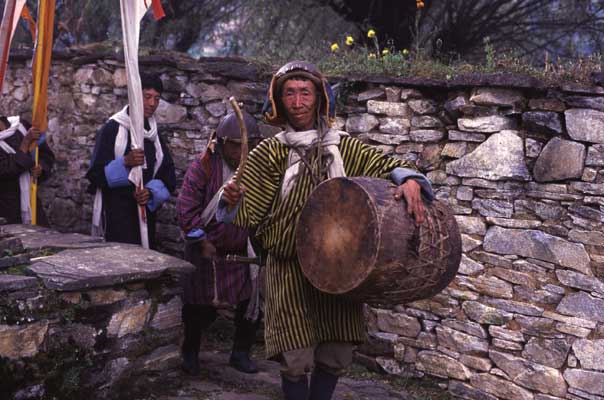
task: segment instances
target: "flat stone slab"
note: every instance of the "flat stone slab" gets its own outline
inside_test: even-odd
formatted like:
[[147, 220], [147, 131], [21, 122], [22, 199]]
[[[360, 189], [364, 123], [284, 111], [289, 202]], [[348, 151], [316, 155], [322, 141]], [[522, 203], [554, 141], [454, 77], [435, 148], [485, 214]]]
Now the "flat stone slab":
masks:
[[0, 270], [8, 269], [9, 268], [15, 266], [29, 263], [30, 259], [29, 255], [26, 254], [22, 254], [17, 256], [4, 257], [0, 258]]
[[45, 227], [31, 225], [13, 224], [3, 225], [3, 230], [8, 234], [20, 239], [26, 251], [32, 251], [46, 249], [67, 249], [90, 248], [99, 247], [108, 245], [102, 237], [95, 237], [77, 233], [61, 233]]
[[56, 255], [45, 257], [27, 268], [28, 272], [39, 277], [47, 288], [62, 291], [79, 290], [94, 287], [109, 286], [133, 281], [153, 279], [157, 278], [165, 273], [174, 274], [188, 271], [194, 269], [193, 265], [184, 260], [134, 245], [107, 243], [105, 247], [64, 250]]
[[9, 291], [15, 291], [36, 286], [38, 283], [38, 279], [34, 277], [29, 277], [20, 275], [16, 275], [0, 274], [0, 292]]

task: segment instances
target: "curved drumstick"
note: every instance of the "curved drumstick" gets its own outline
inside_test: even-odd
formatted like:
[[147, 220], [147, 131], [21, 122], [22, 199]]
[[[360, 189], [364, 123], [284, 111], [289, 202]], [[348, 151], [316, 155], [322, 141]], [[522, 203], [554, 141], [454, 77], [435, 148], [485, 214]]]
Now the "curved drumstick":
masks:
[[242, 112], [234, 96], [229, 99], [237, 118], [240, 129], [241, 135], [241, 157], [240, 161], [239, 166], [233, 178], [236, 183], [239, 183], [245, 167], [247, 161], [248, 151], [248, 136]]

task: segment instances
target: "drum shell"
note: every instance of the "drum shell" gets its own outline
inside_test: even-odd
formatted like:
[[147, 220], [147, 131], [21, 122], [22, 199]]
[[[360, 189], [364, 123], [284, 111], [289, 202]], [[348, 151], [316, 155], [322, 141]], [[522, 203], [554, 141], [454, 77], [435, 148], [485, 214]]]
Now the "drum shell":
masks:
[[[461, 236], [453, 214], [446, 204], [438, 200], [425, 204], [428, 220], [418, 228], [407, 211], [404, 201], [394, 199], [394, 185], [389, 181], [377, 178], [357, 177], [352, 178], [336, 178], [321, 183], [310, 195], [301, 213], [296, 229], [296, 242], [298, 259], [304, 274], [314, 287], [324, 292], [342, 296], [349, 300], [379, 306], [392, 306], [430, 297], [443, 290], [455, 278], [461, 258]], [[335, 258], [325, 240], [342, 247]], [[345, 272], [331, 273], [337, 269]], [[364, 221], [366, 226], [357, 226]], [[334, 230], [338, 232], [334, 241]]]

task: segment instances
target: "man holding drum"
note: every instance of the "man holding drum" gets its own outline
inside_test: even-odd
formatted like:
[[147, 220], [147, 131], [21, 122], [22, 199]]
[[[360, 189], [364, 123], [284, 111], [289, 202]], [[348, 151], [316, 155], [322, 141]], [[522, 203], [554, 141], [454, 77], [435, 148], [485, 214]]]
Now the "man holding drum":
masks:
[[[315, 289], [304, 277], [296, 256], [295, 229], [302, 208], [313, 189], [324, 180], [337, 177], [368, 176], [392, 179], [398, 186], [394, 193], [396, 199], [406, 199], [407, 209], [417, 225], [423, 223], [425, 210], [422, 201], [422, 193], [429, 201], [433, 197], [430, 183], [411, 164], [382, 154], [377, 149], [352, 138], [346, 133], [331, 128], [335, 118], [335, 100], [331, 88], [322, 74], [313, 64], [296, 60], [283, 66], [272, 78], [267, 101], [263, 111], [267, 122], [284, 128], [276, 137], [263, 140], [249, 156], [240, 183], [232, 180], [225, 185], [217, 215], [221, 220], [241, 226], [255, 229], [257, 237], [268, 254], [266, 269], [266, 296], [265, 333], [267, 356], [279, 360], [282, 365], [282, 388], [286, 400], [329, 400], [335, 389], [339, 374], [352, 363], [354, 345], [364, 341], [365, 331], [361, 304], [353, 303]], [[306, 374], [311, 371], [310, 386]]]

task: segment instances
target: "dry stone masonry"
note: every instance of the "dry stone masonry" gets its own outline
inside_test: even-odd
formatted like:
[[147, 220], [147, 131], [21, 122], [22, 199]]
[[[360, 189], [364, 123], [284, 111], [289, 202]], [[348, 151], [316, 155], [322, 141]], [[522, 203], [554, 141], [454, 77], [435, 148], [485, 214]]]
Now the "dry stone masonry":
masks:
[[63, 234], [44, 228], [19, 225], [0, 225], [0, 250], [4, 264], [0, 269], [0, 390], [4, 398], [20, 399], [57, 398], [116, 398], [131, 385], [130, 379], [139, 374], [174, 367], [180, 360], [179, 339], [181, 335], [179, 275], [194, 267], [180, 259], [136, 246], [104, 242], [82, 234]]
[[[555, 400], [604, 399], [604, 97], [602, 88], [566, 85], [547, 87], [533, 78], [510, 75], [470, 75], [445, 82], [373, 78], [341, 81], [337, 126], [396, 157], [416, 162], [434, 183], [437, 197], [449, 203], [457, 216], [462, 235], [464, 253], [458, 276], [446, 290], [433, 298], [399, 306], [392, 310], [366, 308], [370, 340], [359, 349], [358, 360], [396, 375], [420, 377], [426, 375], [440, 377], [452, 395], [463, 399]], [[92, 196], [86, 193], [84, 177], [97, 128], [126, 102], [124, 66], [109, 55], [104, 57], [76, 54], [56, 58], [51, 77], [50, 143], [59, 157], [54, 177], [41, 192], [54, 227], [75, 232], [88, 231]], [[144, 57], [141, 64], [161, 74], [167, 89], [157, 114], [175, 159], [180, 180], [190, 160], [205, 147], [210, 133], [228, 109], [227, 98], [233, 94], [243, 101], [247, 110], [258, 116], [270, 76], [259, 67], [240, 59], [193, 59]], [[170, 305], [177, 300], [165, 298], [160, 306], [143, 301], [127, 302], [129, 308], [106, 317], [106, 335], [119, 343], [149, 320], [128, 316], [152, 313], [170, 322]], [[0, 108], [3, 114], [28, 110], [32, 88], [24, 62], [17, 58], [11, 65]], [[178, 252], [181, 248], [173, 201], [160, 212], [159, 236], [165, 251]], [[45, 331], [51, 332], [53, 323], [34, 322], [42, 325], [21, 334], [35, 344]], [[97, 297], [115, 299], [135, 297], [138, 289], [128, 287]], [[63, 282], [45, 281], [49, 285], [63, 285], [77, 291], [66, 277]], [[122, 369], [124, 361], [116, 358], [111, 368]], [[25, 354], [35, 352], [35, 345], [20, 350]], [[15, 280], [13, 287], [26, 284]]]

